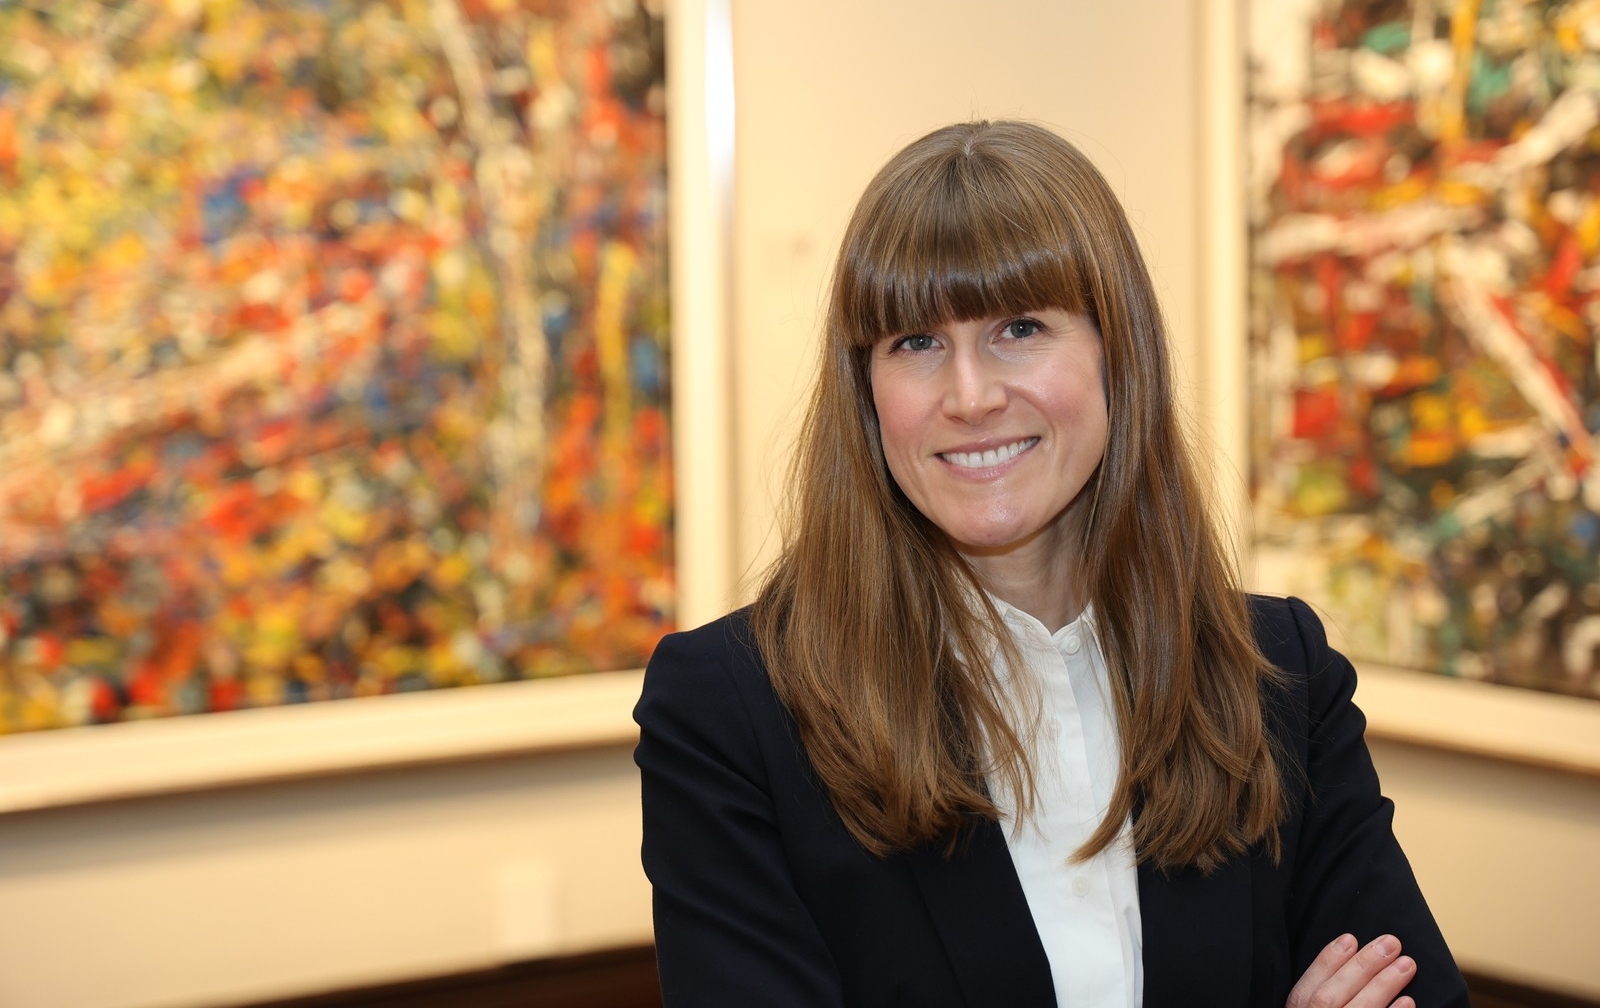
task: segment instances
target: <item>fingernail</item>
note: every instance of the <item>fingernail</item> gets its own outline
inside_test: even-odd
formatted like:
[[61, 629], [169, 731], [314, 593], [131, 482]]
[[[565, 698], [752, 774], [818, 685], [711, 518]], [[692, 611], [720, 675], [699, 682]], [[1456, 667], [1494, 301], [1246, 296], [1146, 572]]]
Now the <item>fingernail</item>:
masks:
[[1352, 934], [1345, 934], [1336, 940], [1336, 947], [1338, 951], [1347, 953], [1355, 951], [1358, 945], [1357, 939]]
[[1415, 961], [1408, 956], [1403, 956], [1395, 962], [1395, 967], [1401, 975], [1408, 975], [1415, 971]]
[[1386, 958], [1395, 955], [1400, 950], [1400, 944], [1395, 937], [1389, 935], [1385, 935], [1374, 941], [1374, 945], [1379, 952]]

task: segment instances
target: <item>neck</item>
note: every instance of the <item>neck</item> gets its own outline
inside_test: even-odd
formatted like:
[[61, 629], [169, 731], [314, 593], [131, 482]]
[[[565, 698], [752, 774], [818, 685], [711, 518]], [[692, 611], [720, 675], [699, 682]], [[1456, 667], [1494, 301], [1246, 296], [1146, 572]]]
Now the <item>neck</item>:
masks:
[[998, 554], [969, 553], [965, 554], [986, 590], [999, 599], [1039, 620], [1052, 635], [1082, 614], [1085, 602], [1077, 596], [1075, 568], [1066, 551], [1054, 551], [1046, 555], [1028, 556], [1025, 549]]

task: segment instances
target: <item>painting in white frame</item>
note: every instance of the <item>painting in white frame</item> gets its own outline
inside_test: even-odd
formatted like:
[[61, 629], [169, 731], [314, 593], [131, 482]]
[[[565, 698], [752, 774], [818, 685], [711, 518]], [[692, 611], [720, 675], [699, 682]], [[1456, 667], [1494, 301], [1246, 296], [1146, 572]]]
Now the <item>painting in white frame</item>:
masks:
[[1247, 3], [1246, 115], [1249, 245], [1249, 454], [1256, 558], [1263, 575], [1291, 590], [1319, 597], [1340, 623], [1354, 657], [1448, 676], [1600, 698], [1600, 353], [1600, 10], [1583, 3], [1269, 2]]
[[[1274, 593], [1301, 592], [1321, 611], [1336, 646], [1357, 653], [1341, 615], [1326, 604], [1321, 584], [1291, 577], [1294, 571], [1253, 549], [1259, 526], [1246, 500], [1250, 467], [1250, 373], [1246, 353], [1251, 320], [1250, 281], [1250, 223], [1248, 213], [1247, 53], [1252, 31], [1272, 30], [1251, 22], [1247, 0], [1206, 5], [1201, 21], [1200, 104], [1204, 137], [1203, 170], [1198, 186], [1202, 243], [1202, 334], [1199, 372], [1201, 428], [1214, 453], [1217, 493], [1233, 517], [1252, 589]], [[1600, 773], [1600, 708], [1585, 699], [1408, 669], [1385, 661], [1357, 658], [1363, 682], [1358, 693], [1373, 736], [1587, 773]], [[1261, 4], [1261, 10], [1278, 16], [1278, 31], [1305, 29], [1314, 5], [1303, 3]]]
[[[0, 738], [0, 812], [372, 768], [629, 742], [636, 731], [629, 716], [641, 672], [625, 670], [325, 703], [32, 732]], [[671, 229], [672, 383], [676, 519], [672, 531], [678, 561], [675, 606], [678, 622], [694, 626], [728, 607], [733, 589], [730, 479], [727, 309], [729, 208], [731, 204], [733, 104], [729, 12], [722, 0], [671, 0], [664, 11], [672, 125], [668, 154], [671, 215], [678, 224]]]

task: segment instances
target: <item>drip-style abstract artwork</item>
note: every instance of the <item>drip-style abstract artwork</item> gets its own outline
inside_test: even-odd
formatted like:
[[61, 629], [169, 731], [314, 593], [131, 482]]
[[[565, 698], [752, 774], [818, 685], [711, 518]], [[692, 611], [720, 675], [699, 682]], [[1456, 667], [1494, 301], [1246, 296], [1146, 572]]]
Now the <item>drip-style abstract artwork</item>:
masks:
[[1600, 697], [1600, 164], [1600, 4], [1592, 0], [1248, 0], [1248, 134], [1249, 154], [1251, 463], [1259, 582], [1321, 602], [1356, 657], [1396, 666], [1574, 695]]
[[675, 590], [669, 414], [663, 31], [658, 4], [637, 0], [0, 0], [0, 733], [637, 667], [672, 623]]

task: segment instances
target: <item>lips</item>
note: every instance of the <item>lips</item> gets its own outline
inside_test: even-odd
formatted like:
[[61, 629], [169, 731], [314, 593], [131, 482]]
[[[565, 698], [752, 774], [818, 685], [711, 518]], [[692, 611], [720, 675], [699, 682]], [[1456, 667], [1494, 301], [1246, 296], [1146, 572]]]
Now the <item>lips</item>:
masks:
[[1038, 442], [1039, 438], [1035, 436], [983, 451], [938, 453], [938, 457], [959, 468], [972, 469], [990, 468], [1007, 462], [1031, 448]]

